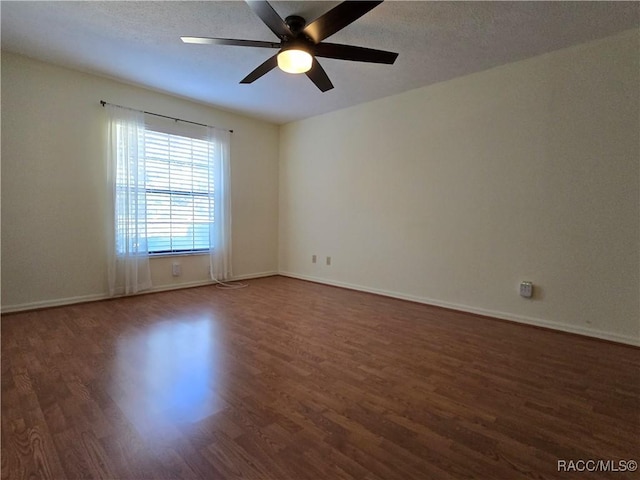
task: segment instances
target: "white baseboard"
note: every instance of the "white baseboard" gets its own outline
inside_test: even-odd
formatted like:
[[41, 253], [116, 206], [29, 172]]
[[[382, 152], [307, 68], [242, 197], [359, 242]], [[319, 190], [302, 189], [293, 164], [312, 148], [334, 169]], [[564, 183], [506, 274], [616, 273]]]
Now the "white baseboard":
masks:
[[276, 276], [279, 274], [277, 271], [267, 271], [269, 272], [264, 272], [242, 275], [238, 276], [234, 276], [231, 281], [237, 281], [244, 280], [261, 278], [265, 277]]
[[1, 314], [19, 312], [38, 309], [56, 307], [80, 303], [104, 300], [104, 299], [111, 298], [106, 294], [91, 294], [87, 295], [70, 297], [19, 304], [9, 305], [2, 305], [1, 310]]
[[636, 346], [640, 346], [640, 339], [628, 336], [570, 325], [564, 324], [542, 319], [480, 308], [459, 304], [441, 301], [425, 297], [404, 294], [399, 292], [384, 290], [311, 276], [298, 274], [290, 272], [280, 271], [278, 275], [359, 291], [440, 307], [491, 317], [499, 319], [561, 331]]
[[[19, 312], [38, 309], [55, 307], [103, 300], [123, 297], [123, 295], [112, 297], [105, 293], [99, 294], [92, 294], [81, 296], [70, 297], [11, 305], [2, 305], [1, 310], [1, 314]], [[199, 281], [188, 282], [177, 284], [171, 284], [152, 287], [151, 289], [139, 292], [139, 295], [188, 288], [215, 284], [210, 280], [201, 280]], [[279, 275], [274, 271], [234, 276], [230, 281], [237, 281]]]

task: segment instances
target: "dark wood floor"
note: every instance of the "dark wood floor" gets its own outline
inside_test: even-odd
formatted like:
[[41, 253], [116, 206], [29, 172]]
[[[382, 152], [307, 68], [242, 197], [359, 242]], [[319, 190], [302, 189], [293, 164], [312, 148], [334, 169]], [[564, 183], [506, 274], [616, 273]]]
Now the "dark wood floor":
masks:
[[405, 479], [637, 478], [631, 472], [574, 474], [558, 472], [558, 460], [640, 460], [640, 349], [281, 277], [252, 280], [248, 289], [228, 291], [205, 287], [3, 316], [2, 326], [2, 479], [177, 479]]

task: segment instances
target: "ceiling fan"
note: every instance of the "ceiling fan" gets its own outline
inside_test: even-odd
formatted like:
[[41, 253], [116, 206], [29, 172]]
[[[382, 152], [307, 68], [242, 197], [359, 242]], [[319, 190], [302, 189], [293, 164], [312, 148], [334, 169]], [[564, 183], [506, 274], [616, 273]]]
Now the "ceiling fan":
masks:
[[225, 45], [270, 48], [279, 49], [278, 53], [268, 59], [239, 82], [248, 85], [278, 66], [287, 73], [306, 73], [307, 77], [324, 93], [334, 87], [324, 70], [315, 57], [320, 57], [362, 62], [386, 64], [393, 64], [397, 57], [397, 53], [361, 47], [323, 42], [322, 41], [350, 24], [380, 4], [383, 1], [344, 1], [308, 25], [305, 19], [296, 15], [292, 15], [283, 20], [266, 0], [246, 0], [249, 6], [281, 41], [275, 42], [218, 38], [181, 36], [181, 40], [186, 43]]

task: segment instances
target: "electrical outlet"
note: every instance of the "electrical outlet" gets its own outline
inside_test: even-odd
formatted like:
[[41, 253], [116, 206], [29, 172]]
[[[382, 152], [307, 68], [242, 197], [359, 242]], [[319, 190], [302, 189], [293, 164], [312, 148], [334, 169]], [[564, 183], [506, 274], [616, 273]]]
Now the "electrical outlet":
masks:
[[180, 263], [174, 262], [172, 265], [172, 276], [176, 277], [181, 275], [181, 267]]
[[331, 258], [332, 257], [328, 256], [326, 258], [326, 265], [329, 266], [331, 265]]
[[533, 286], [532, 282], [528, 281], [524, 281], [520, 283], [520, 295], [523, 297], [527, 298], [531, 298], [533, 294]]
[[317, 257], [316, 255], [312, 255], [312, 263], [315, 263], [313, 264], [317, 263]]

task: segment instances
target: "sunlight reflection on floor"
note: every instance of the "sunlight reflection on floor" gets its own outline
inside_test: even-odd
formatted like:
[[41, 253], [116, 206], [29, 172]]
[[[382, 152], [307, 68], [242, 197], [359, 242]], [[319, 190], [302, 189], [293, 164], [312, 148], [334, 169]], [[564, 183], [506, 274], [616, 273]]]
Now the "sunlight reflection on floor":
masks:
[[160, 322], [119, 340], [117, 351], [116, 390], [117, 403], [137, 429], [144, 434], [153, 434], [179, 423], [193, 423], [215, 413], [222, 408], [222, 403], [216, 393], [220, 387], [220, 367], [219, 363], [220, 343], [217, 333], [217, 324], [213, 318], [188, 318]]

